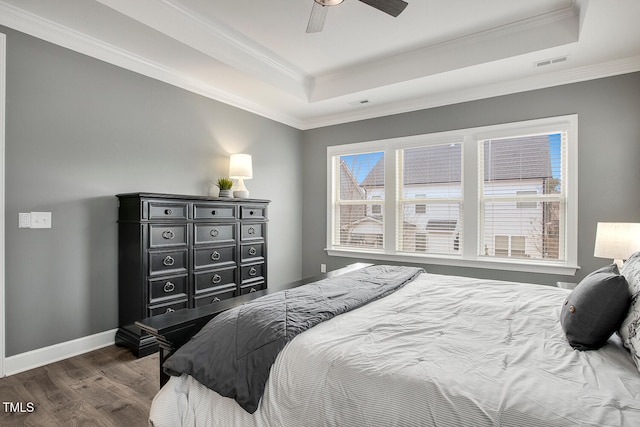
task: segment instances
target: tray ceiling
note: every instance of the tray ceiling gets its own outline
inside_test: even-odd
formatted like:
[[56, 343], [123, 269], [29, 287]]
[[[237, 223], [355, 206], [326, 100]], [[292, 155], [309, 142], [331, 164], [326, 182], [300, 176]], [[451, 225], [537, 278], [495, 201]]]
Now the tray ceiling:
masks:
[[323, 31], [307, 35], [305, 31], [314, 0], [135, 0], [59, 0], [52, 2], [37, 0], [0, 0], [0, 24], [301, 129], [311, 128], [590, 79], [640, 70], [640, 1], [634, 0], [538, 0], [534, 1], [492, 0], [477, 2], [466, 0], [412, 0], [396, 19], [356, 0], [347, 0], [328, 9]]

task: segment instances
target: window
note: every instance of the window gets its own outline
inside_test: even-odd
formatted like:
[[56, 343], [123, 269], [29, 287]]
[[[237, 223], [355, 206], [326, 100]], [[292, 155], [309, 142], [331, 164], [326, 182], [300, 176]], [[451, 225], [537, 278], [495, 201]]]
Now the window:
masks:
[[525, 249], [526, 249], [526, 236], [511, 236], [510, 257], [523, 257], [527, 256]]
[[416, 237], [415, 250], [417, 252], [426, 252], [427, 250], [427, 234], [423, 232], [421, 233], [416, 233]]
[[[418, 203], [416, 203], [415, 208], [415, 213], [418, 214], [426, 214], [426, 204]], [[418, 199], [422, 199], [426, 198], [426, 194], [416, 194], [415, 198]]]
[[[452, 143], [436, 144], [396, 149], [397, 175], [396, 181], [400, 188], [398, 202], [402, 208], [402, 216], [398, 222], [397, 251], [410, 253], [417, 252], [432, 254], [455, 254], [454, 244], [460, 221], [462, 197], [462, 143]], [[420, 232], [426, 234], [426, 245], [416, 245], [416, 236]]]
[[[525, 257], [526, 240], [525, 236], [510, 236], [496, 235], [494, 238], [495, 244], [494, 255], [497, 257]], [[484, 254], [488, 256], [488, 253]]]
[[333, 217], [335, 221], [333, 230], [332, 245], [343, 247], [378, 249], [382, 248], [384, 243], [384, 216], [383, 212], [385, 188], [384, 171], [384, 152], [364, 152], [356, 154], [337, 156], [333, 158], [337, 191], [334, 197]]
[[577, 255], [576, 233], [577, 201], [577, 116], [560, 117], [402, 138], [328, 147], [328, 212], [327, 249], [330, 255], [362, 257], [443, 264], [571, 274], [575, 271]]
[[[505, 257], [525, 257], [538, 260], [544, 259], [561, 260], [565, 258], [564, 249], [564, 215], [566, 200], [566, 192], [563, 187], [562, 171], [566, 168], [566, 131], [559, 132], [555, 131], [520, 136], [480, 140], [480, 205], [481, 237], [485, 243], [485, 256]], [[520, 236], [515, 250], [512, 237], [509, 244], [498, 238], [513, 235]]]
[[[533, 209], [537, 208], [537, 202], [526, 202], [520, 201], [516, 203], [516, 208], [521, 209]], [[530, 190], [532, 191], [527, 190], [519, 191], [519, 190], [515, 192], [519, 196], [525, 195], [538, 194], [536, 190]]]
[[[494, 238], [495, 242], [494, 255], [500, 257], [507, 257], [509, 252], [509, 236], [496, 235]], [[488, 253], [485, 247], [485, 255], [489, 255]]]
[[[382, 205], [378, 204], [376, 204], [371, 206], [371, 211], [372, 215], [381, 215], [382, 213]], [[372, 198], [374, 200], [381, 200], [381, 196], [377, 195], [373, 195]]]

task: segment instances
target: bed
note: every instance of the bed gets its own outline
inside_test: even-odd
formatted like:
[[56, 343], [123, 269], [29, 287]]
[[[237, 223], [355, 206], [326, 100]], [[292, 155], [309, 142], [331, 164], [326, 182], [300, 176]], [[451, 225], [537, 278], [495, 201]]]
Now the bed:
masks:
[[440, 275], [420, 272], [390, 293], [321, 322], [290, 339], [275, 358], [256, 409], [251, 414], [232, 398], [223, 396], [195, 380], [193, 375], [175, 373], [153, 399], [150, 415], [151, 426], [462, 426], [640, 426], [640, 379], [634, 345], [635, 335], [633, 316], [640, 316], [635, 305], [640, 278], [640, 255], [634, 255], [622, 272], [628, 301], [622, 317], [625, 333], [609, 335], [597, 350], [579, 351], [569, 343], [565, 325], [559, 320], [569, 313], [578, 289], [588, 289], [581, 281], [575, 291], [548, 286]]

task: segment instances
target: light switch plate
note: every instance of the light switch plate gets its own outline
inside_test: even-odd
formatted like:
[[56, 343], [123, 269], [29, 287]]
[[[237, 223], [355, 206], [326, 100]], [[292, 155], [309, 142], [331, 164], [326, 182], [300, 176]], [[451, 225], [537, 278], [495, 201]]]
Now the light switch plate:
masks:
[[31, 214], [29, 213], [19, 213], [19, 228], [30, 228], [31, 226]]
[[51, 228], [52, 216], [51, 212], [31, 212], [31, 228]]

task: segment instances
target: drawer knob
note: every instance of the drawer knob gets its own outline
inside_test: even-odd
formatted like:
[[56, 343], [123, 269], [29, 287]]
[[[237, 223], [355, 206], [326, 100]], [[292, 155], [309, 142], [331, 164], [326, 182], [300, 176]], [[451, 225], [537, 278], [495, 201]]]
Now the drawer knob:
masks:
[[163, 289], [165, 293], [169, 293], [175, 290], [175, 286], [172, 282], [168, 281], [167, 281], [164, 286]]
[[251, 255], [256, 255], [257, 253], [257, 252], [256, 248], [252, 246], [252, 247], [249, 248], [248, 253]]
[[252, 209], [250, 212], [249, 210], [249, 215], [254, 215], [254, 211]]
[[251, 267], [249, 271], [249, 275], [251, 276], [255, 276], [257, 273], [257, 269], [255, 267]]
[[168, 309], [167, 307], [166, 313], [171, 313], [176, 311], [172, 308], [170, 307], [169, 307]]
[[167, 230], [162, 233], [162, 237], [167, 240], [171, 240], [174, 239], [175, 235], [175, 233], [171, 230]]
[[173, 213], [172, 209], [165, 209], [165, 214], [168, 215], [172, 215]]
[[215, 275], [212, 278], [212, 282], [213, 284], [217, 284], [221, 282], [222, 279], [220, 275], [216, 274], [213, 274]]
[[210, 235], [213, 237], [218, 237], [219, 233], [219, 230], [217, 228], [213, 228], [210, 232]]
[[217, 295], [211, 302], [214, 303], [219, 302], [221, 301], [219, 297], [218, 299]]
[[217, 211], [215, 209], [211, 211], [211, 213], [213, 216], [217, 215]]
[[248, 234], [251, 235], [255, 234], [256, 233], [256, 229], [253, 227], [249, 227], [248, 230]]
[[218, 251], [214, 251], [211, 255], [211, 259], [215, 261], [216, 261], [220, 260], [221, 256], [221, 255]]
[[170, 266], [174, 265], [175, 261], [171, 256], [166, 256], [163, 261], [163, 264], [166, 266]]
[[251, 287], [249, 293], [257, 292], [256, 291], [256, 289], [252, 287], [252, 289]]

